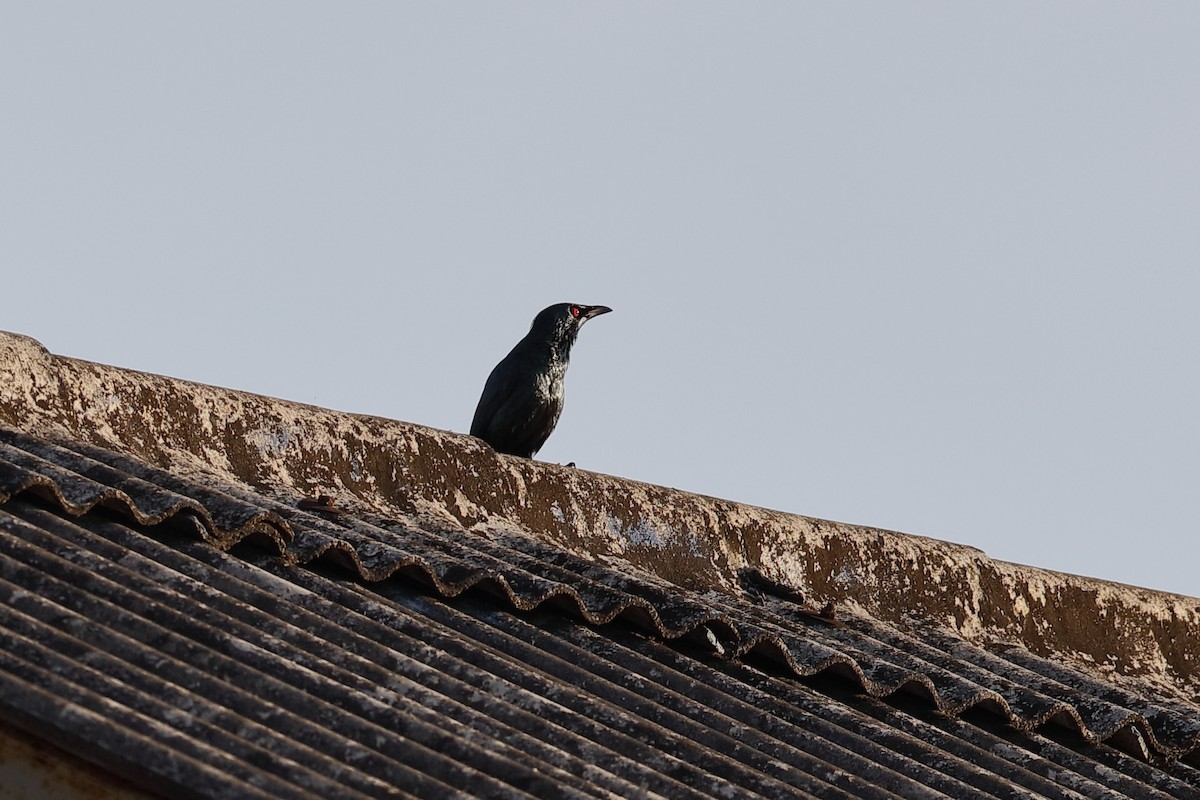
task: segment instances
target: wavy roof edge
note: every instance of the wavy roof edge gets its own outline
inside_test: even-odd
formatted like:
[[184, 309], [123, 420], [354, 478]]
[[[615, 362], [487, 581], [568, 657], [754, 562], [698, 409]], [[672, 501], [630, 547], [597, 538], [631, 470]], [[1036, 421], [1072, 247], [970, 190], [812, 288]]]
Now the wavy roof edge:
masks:
[[328, 495], [341, 508], [416, 516], [467, 530], [511, 530], [562, 546], [583, 557], [621, 561], [690, 590], [742, 594], [738, 573], [749, 566], [800, 592], [816, 606], [830, 601], [903, 626], [914, 619], [941, 624], [972, 640], [1018, 643], [1041, 655], [1058, 654], [1111, 678], [1133, 678], [1194, 701], [1200, 694], [1200, 599], [995, 560], [978, 549], [922, 537], [790, 514], [568, 467], [498, 455], [470, 436], [393, 420], [357, 415], [54, 355], [28, 336], [0, 332], [0, 420], [26, 431], [64, 435], [121, 451], [184, 474], [209, 473], [279, 497]]

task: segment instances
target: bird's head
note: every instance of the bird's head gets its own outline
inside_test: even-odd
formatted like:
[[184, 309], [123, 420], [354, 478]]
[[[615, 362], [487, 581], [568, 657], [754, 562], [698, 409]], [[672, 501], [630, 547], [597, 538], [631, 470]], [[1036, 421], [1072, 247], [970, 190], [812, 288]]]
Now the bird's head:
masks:
[[613, 311], [609, 307], [601, 305], [586, 305], [571, 303], [560, 303], [548, 307], [539, 313], [533, 322], [530, 332], [530, 338], [546, 341], [555, 347], [563, 349], [563, 356], [568, 351], [583, 324], [592, 317]]

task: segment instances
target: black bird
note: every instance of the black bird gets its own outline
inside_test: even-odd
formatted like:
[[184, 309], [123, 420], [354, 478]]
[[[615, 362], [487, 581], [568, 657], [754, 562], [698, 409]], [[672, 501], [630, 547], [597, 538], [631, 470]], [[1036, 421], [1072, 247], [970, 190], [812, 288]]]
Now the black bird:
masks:
[[571, 348], [581, 327], [588, 319], [612, 311], [610, 307], [560, 303], [546, 308], [536, 316], [529, 332], [489, 374], [469, 431], [501, 453], [530, 458], [542, 447], [558, 421], [564, 403], [564, 380]]

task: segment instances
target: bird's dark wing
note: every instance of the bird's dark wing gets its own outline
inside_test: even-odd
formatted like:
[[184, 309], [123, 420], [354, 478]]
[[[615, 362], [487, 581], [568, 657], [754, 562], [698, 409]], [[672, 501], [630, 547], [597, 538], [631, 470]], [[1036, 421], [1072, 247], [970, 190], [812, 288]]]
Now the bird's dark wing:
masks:
[[520, 374], [509, 365], [512, 355], [510, 354], [495, 367], [489, 375], [475, 412], [470, 431], [471, 435], [492, 443], [489, 433], [498, 410], [510, 400], [520, 380]]
[[482, 428], [483, 432], [482, 438], [494, 447], [498, 452], [530, 458], [539, 450], [555, 427], [562, 408], [561, 401], [540, 401], [528, 392], [517, 390], [509, 394], [498, 406]]
[[486, 383], [471, 426], [471, 434], [486, 441], [498, 452], [530, 458], [542, 446], [556, 425], [562, 409], [562, 396], [548, 398], [535, 390], [537, 381], [525, 364], [521, 354], [511, 354], [493, 370]]
[[525, 416], [526, 421], [515, 438], [514, 446], [515, 453], [530, 458], [541, 448], [555, 428], [562, 409], [562, 397], [557, 397], [545, 402], [536, 403], [531, 406]]

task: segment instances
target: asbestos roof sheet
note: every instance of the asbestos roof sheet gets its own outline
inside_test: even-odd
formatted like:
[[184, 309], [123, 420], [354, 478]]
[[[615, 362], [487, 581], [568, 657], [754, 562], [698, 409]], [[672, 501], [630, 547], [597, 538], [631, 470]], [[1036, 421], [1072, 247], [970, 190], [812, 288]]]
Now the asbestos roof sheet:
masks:
[[102, 448], [3, 430], [0, 441], [0, 712], [15, 724], [170, 797], [864, 797], [1163, 797], [1200, 798], [1200, 708], [1115, 684], [1019, 648], [985, 649], [919, 621], [907, 631], [858, 615], [823, 620], [795, 602], [767, 595], [757, 603], [725, 595], [688, 593], [658, 579], [584, 559], [511, 532], [444, 530], [415, 518], [310, 512], [247, 487], [172, 474]]

